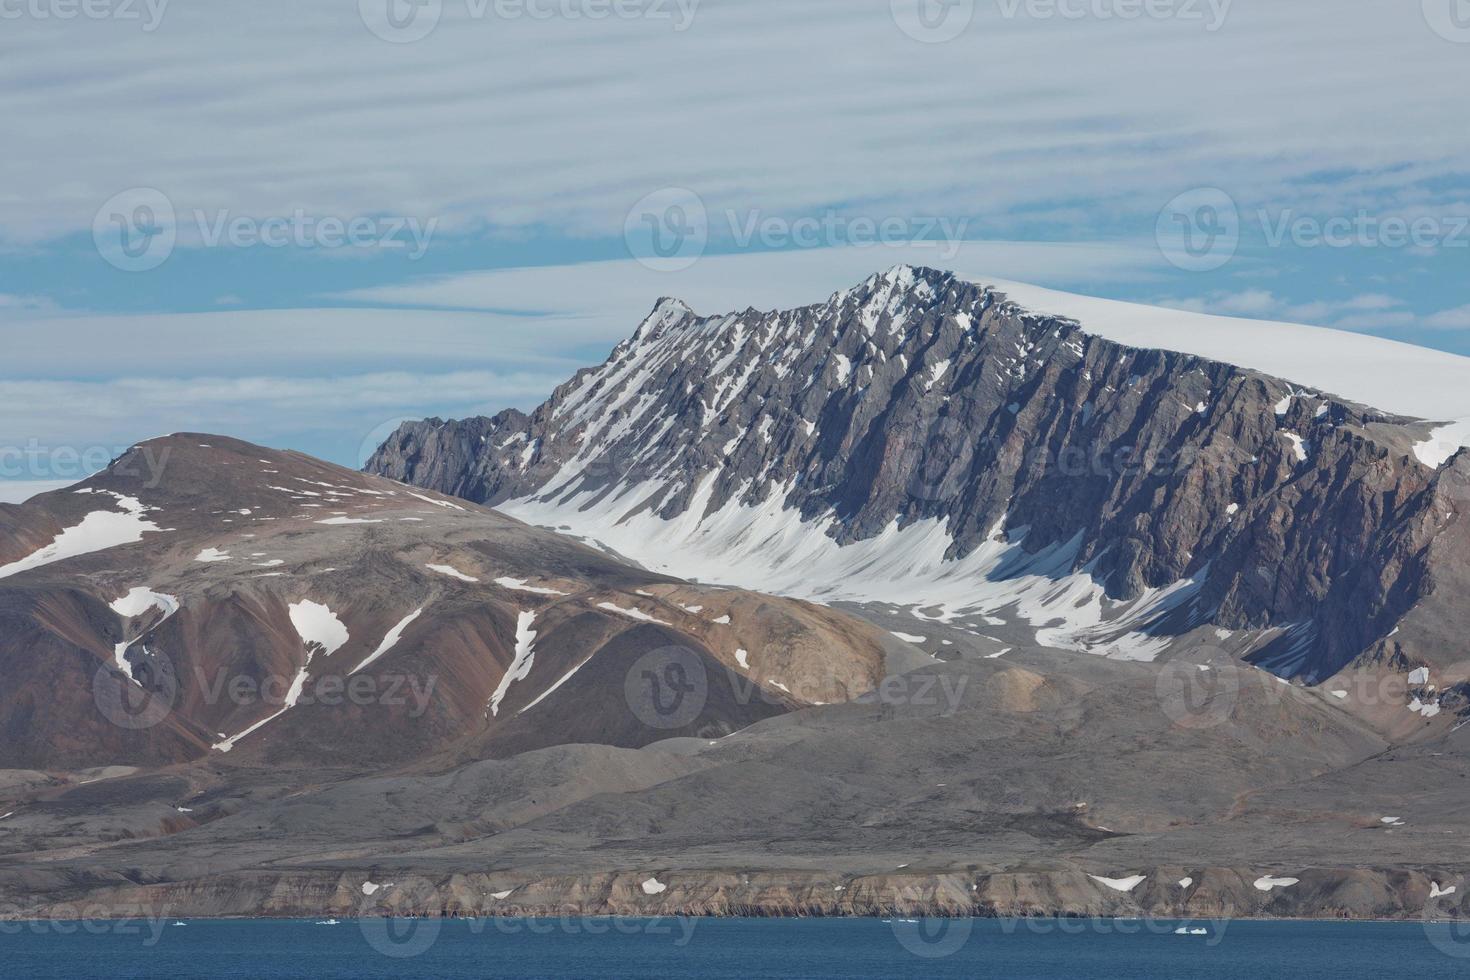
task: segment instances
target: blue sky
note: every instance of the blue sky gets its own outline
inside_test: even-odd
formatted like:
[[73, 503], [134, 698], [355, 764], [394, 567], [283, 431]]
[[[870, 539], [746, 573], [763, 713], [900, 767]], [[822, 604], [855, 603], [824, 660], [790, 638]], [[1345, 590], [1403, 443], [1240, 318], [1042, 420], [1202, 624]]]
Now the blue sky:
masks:
[[0, 171], [0, 481], [80, 478], [81, 460], [169, 430], [219, 431], [352, 464], [397, 419], [531, 407], [580, 365], [599, 361], [661, 295], [680, 295], [702, 311], [813, 302], [899, 260], [1176, 308], [1337, 326], [1470, 355], [1470, 136], [1461, 102], [1470, 67], [1470, 13], [1460, 0], [1368, 4], [1307, 0], [974, 0], [425, 0], [385, 17], [391, 0], [101, 1], [69, 20], [62, 0], [6, 6], [0, 41], [0, 122], [11, 137]]

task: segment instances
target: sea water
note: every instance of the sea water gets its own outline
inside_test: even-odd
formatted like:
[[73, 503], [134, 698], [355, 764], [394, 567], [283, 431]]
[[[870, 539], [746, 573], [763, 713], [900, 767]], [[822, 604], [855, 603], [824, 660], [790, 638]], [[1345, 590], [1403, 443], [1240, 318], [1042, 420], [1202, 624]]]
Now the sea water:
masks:
[[1461, 977], [1470, 972], [1470, 929], [1421, 923], [1105, 920], [958, 920], [602, 918], [438, 920], [187, 920], [140, 918], [123, 922], [0, 922], [0, 974], [6, 977], [189, 978], [565, 977], [694, 978], [888, 978], [906, 976], [945, 978], [1226, 978], [1283, 976], [1298, 980], [1406, 977]]

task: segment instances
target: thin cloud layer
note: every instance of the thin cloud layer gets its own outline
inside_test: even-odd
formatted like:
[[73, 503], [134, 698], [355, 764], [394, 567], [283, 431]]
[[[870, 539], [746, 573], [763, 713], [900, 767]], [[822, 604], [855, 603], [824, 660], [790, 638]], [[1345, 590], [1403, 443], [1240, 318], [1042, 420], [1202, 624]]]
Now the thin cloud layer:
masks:
[[[169, 3], [158, 20], [8, 19], [0, 50], [0, 119], [25, 120], [25, 151], [0, 158], [0, 232], [14, 243], [89, 231], [100, 204], [130, 186], [158, 187], [180, 212], [323, 216], [394, 215], [441, 219], [443, 234], [534, 228], [595, 235], [617, 234], [633, 203], [661, 187], [691, 187], [715, 210], [803, 215], [836, 205], [873, 216], [962, 215], [977, 219], [979, 237], [1003, 237], [1016, 225], [1039, 225], [1086, 236], [1127, 215], [1152, 214], [1182, 189], [1222, 184], [1246, 206], [1432, 205], [1432, 180], [1463, 171], [1470, 130], [1443, 122], [1458, 117], [1467, 48], [1437, 35], [1415, 8], [1322, 0], [1225, 4], [1224, 20], [1106, 16], [1109, 4], [1073, 4], [1083, 16], [1037, 16], [1038, 5], [978, 1], [962, 33], [945, 43], [923, 43], [902, 31], [885, 1], [704, 0], [685, 22], [674, 3], [633, 5], [647, 15], [601, 19], [571, 16], [586, 3], [509, 5], [442, 0], [433, 32], [415, 43], [388, 43], [366, 28], [356, 3]], [[498, 10], [531, 8], [551, 16], [497, 15]]]

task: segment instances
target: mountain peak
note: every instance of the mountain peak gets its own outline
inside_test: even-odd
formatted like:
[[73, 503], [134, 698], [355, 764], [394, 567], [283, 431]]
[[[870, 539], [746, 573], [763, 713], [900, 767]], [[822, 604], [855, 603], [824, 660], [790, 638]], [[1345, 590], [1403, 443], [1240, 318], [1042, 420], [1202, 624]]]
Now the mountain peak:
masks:
[[[710, 730], [722, 735], [810, 700], [842, 701], [870, 690], [884, 675], [884, 633], [835, 611], [813, 611], [789, 600], [702, 588], [636, 567], [568, 536], [526, 526], [484, 507], [314, 459], [213, 435], [181, 433], [141, 442], [86, 483], [0, 511], [0, 656], [9, 664], [8, 689], [22, 694], [0, 704], [0, 765], [28, 768], [108, 761], [162, 764], [202, 758], [371, 767], [424, 756], [452, 743], [472, 744], [475, 757], [575, 742], [633, 745]], [[641, 654], [675, 643], [714, 680], [740, 667], [748, 649], [783, 687], [753, 701], [712, 686], [707, 710], [666, 731], [643, 725], [631, 704], [606, 697], [608, 678], [621, 678]], [[359, 705], [310, 696], [350, 678], [366, 684], [382, 672], [418, 682], [425, 719], [393, 704], [370, 716]], [[271, 680], [278, 697], [211, 698], [194, 684], [231, 674]], [[168, 702], [155, 726], [129, 726], [119, 705], [147, 694]], [[41, 692], [55, 700], [41, 720], [31, 708]], [[97, 699], [60, 697], [57, 692], [95, 692]]]
[[[900, 264], [817, 306], [696, 318], [681, 304], [663, 307], [603, 365], [582, 372], [487, 449], [449, 429], [411, 428], [374, 456], [373, 471], [496, 505], [531, 523], [573, 527], [660, 571], [820, 600], [889, 601], [965, 615], [1020, 619], [1036, 630], [1035, 642], [1142, 659], [1159, 655], [1168, 639], [1140, 639], [1207, 628], [1254, 631], [1255, 656], [1286, 674], [1326, 677], [1385, 638], [1430, 583], [1423, 567], [1397, 569], [1411, 585], [1369, 608], [1352, 598], [1365, 553], [1418, 554], [1445, 522], [1432, 485], [1442, 477], [1413, 454], [1434, 427], [1380, 413], [1280, 378], [1188, 353], [1118, 344], [1070, 319], [1038, 312], [1003, 286], [983, 286], [931, 268]], [[1166, 319], [1187, 334], [1192, 315], [1169, 314]], [[1347, 536], [1350, 547], [1321, 545]]]

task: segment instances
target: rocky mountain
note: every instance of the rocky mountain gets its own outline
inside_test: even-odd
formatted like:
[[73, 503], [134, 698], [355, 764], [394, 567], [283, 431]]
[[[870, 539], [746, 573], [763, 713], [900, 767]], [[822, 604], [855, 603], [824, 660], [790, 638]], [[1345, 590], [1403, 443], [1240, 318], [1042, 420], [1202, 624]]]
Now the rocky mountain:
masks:
[[1025, 624], [1038, 644], [1135, 660], [1168, 656], [1179, 638], [1205, 636], [1281, 676], [1319, 683], [1353, 665], [1435, 672], [1434, 704], [1460, 705], [1469, 673], [1460, 650], [1470, 578], [1470, 452], [1458, 451], [1457, 428], [1394, 415], [1252, 369], [1169, 349], [1133, 347], [1090, 333], [1088, 323], [1023, 308], [999, 290], [932, 270], [900, 267], [807, 308], [701, 317], [676, 300], [664, 300], [603, 365], [580, 372], [533, 413], [405, 425], [373, 456], [368, 470], [593, 538], [659, 571], [820, 600], [893, 603], [945, 624]]
[[[676, 734], [717, 737], [814, 701], [839, 702], [869, 692], [884, 678], [888, 658], [925, 658], [869, 624], [819, 605], [679, 582], [475, 505], [313, 460], [216, 436], [182, 434], [140, 443], [84, 484], [0, 509], [0, 664], [8, 681], [0, 706], [0, 765], [28, 769], [163, 765], [208, 759], [220, 764], [371, 769], [455, 750], [479, 759], [578, 741], [633, 747]], [[650, 697], [680, 708], [664, 715]], [[675, 686], [698, 684], [687, 700]]]
[[1132, 347], [937, 272], [899, 268], [814, 308], [702, 318], [669, 300], [603, 366], [580, 373], [534, 414], [406, 426], [363, 473], [217, 436], [180, 434], [138, 444], [89, 481], [0, 512], [0, 917], [249, 915], [360, 916], [370, 944], [377, 915], [840, 914], [1470, 917], [1470, 856], [1461, 833], [1470, 762], [1464, 633], [1466, 468], [1455, 427], [1417, 421], [1198, 354]]

